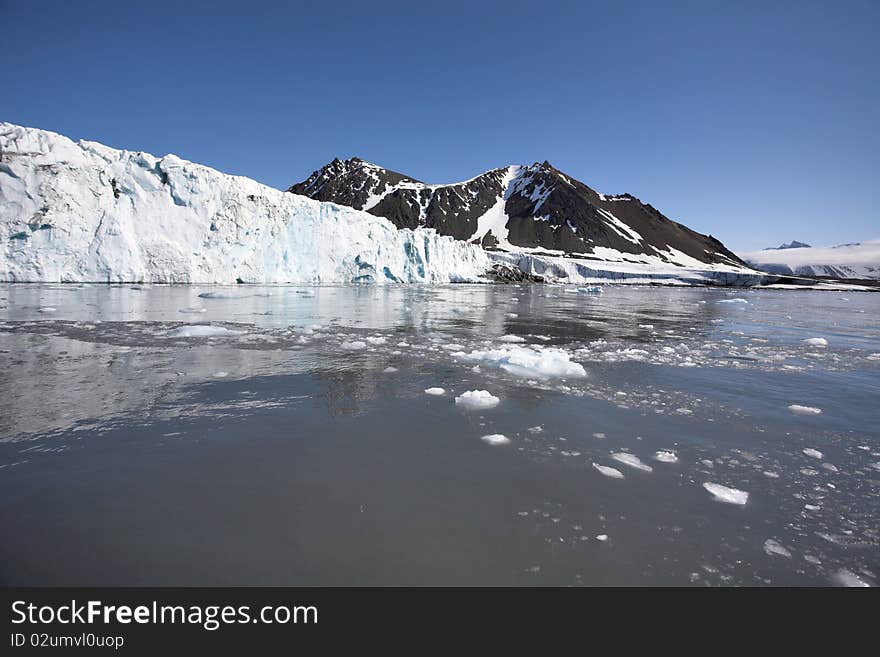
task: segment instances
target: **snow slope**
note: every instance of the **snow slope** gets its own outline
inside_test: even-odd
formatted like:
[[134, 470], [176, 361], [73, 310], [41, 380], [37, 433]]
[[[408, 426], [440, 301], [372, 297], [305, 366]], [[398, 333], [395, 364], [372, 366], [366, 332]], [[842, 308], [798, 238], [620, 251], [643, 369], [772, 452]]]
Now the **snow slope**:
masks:
[[478, 280], [490, 264], [481, 248], [439, 235], [432, 229], [400, 230], [385, 219], [342, 206], [317, 201], [276, 190], [246, 178], [227, 175], [169, 154], [161, 159], [146, 153], [123, 151], [86, 141], [75, 142], [55, 133], [0, 122], [0, 281], [172, 282], [176, 283], [293, 282], [449, 282]]
[[771, 273], [804, 276], [827, 276], [836, 278], [869, 279], [880, 280], [880, 239], [860, 243], [829, 247], [770, 249], [749, 253], [741, 254], [742, 258], [757, 268]]

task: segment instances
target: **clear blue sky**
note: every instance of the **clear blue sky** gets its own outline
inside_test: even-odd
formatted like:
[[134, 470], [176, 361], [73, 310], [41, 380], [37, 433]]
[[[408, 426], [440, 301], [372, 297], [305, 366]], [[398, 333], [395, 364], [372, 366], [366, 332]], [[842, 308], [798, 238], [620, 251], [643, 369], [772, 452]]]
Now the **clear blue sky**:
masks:
[[504, 164], [547, 160], [603, 193], [630, 192], [697, 230], [714, 234], [735, 250], [749, 250], [796, 239], [822, 245], [880, 237], [880, 2], [583, 2], [352, 2], [161, 2], [31, 2], [0, 0], [3, 30], [0, 118], [114, 146], [182, 157], [283, 188], [334, 158], [355, 155], [430, 182], [452, 182]]

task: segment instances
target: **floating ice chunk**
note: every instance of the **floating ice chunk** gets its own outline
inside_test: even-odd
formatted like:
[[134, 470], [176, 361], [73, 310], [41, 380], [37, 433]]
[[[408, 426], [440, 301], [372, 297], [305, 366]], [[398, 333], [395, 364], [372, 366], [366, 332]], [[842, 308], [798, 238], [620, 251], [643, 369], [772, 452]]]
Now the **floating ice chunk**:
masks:
[[204, 292], [199, 294], [198, 297], [208, 299], [229, 299], [238, 298], [244, 295], [236, 293], [215, 291], [216, 292]]
[[613, 467], [605, 466], [595, 463], [592, 463], [593, 467], [597, 470], [602, 474], [608, 477], [621, 479], [624, 478], [623, 473]]
[[387, 366], [389, 367], [384, 368], [383, 373], [393, 373], [398, 371], [398, 368], [391, 366]]
[[847, 587], [871, 587], [871, 583], [870, 583], [858, 575], [846, 569], [841, 569], [835, 573], [832, 579], [837, 585]]
[[763, 471], [763, 473], [766, 477], [774, 479], [778, 479], [780, 476], [779, 474], [771, 471]]
[[655, 460], [666, 463], [677, 463], [679, 459], [674, 451], [668, 450], [658, 450], [654, 456]]
[[788, 405], [788, 410], [792, 413], [798, 415], [817, 415], [822, 413], [821, 409], [814, 407], [800, 405], [796, 404]]
[[226, 378], [228, 375], [228, 373], [224, 371], [218, 371], [213, 374], [213, 377], [218, 378]]
[[655, 329], [653, 324], [652, 324], [639, 324], [638, 327], [642, 329], [651, 330]]
[[187, 307], [179, 309], [179, 313], [190, 314], [205, 313], [207, 308], [197, 307]]
[[745, 299], [741, 298], [735, 298], [731, 299], [719, 300], [718, 303], [737, 303], [746, 304], [750, 303]]
[[624, 452], [618, 452], [611, 455], [613, 459], [630, 467], [647, 472], [653, 472], [653, 467], [643, 463], [637, 456]]
[[811, 448], [806, 448], [802, 450], [804, 454], [813, 458], [820, 459], [824, 457], [823, 453], [815, 449]]
[[500, 337], [499, 340], [504, 342], [513, 343], [523, 343], [527, 341], [521, 336], [511, 334], [507, 334]]
[[526, 430], [530, 433], [535, 434], [539, 434], [543, 432], [543, 427], [541, 426], [532, 426], [534, 427], [530, 427]]
[[489, 435], [485, 435], [480, 438], [481, 440], [492, 446], [510, 444], [511, 440], [502, 434], [491, 434]]
[[597, 432], [592, 434], [593, 437], [597, 439], [604, 439], [606, 438], [606, 434], [602, 432]]
[[166, 334], [167, 337], [178, 338], [190, 338], [213, 337], [239, 335], [241, 332], [228, 329], [220, 326], [204, 325], [187, 325], [173, 329]]
[[582, 365], [572, 361], [569, 354], [564, 350], [540, 346], [523, 347], [515, 346], [485, 350], [476, 350], [469, 353], [461, 352], [453, 355], [472, 361], [480, 361], [497, 367], [514, 375], [526, 378], [537, 378], [544, 379], [554, 377], [586, 377], [586, 372]]
[[517, 313], [509, 312], [510, 313], [505, 313], [505, 316], [509, 318], [517, 318], [519, 315]]
[[57, 309], [53, 307], [42, 307], [38, 309], [38, 312], [43, 313], [52, 313], [56, 312]]
[[600, 295], [603, 293], [603, 289], [599, 286], [591, 286], [581, 287], [577, 288], [577, 293], [584, 294], [591, 294]]
[[604, 542], [608, 540], [608, 535], [606, 534], [600, 534], [595, 537], [597, 541]]
[[455, 398], [455, 404], [470, 410], [477, 410], [493, 408], [500, 403], [500, 399], [494, 396], [486, 390], [474, 390], [467, 391]]
[[816, 347], [827, 347], [828, 343], [827, 339], [819, 337], [814, 337], [816, 338], [811, 338], [803, 340], [805, 344]]
[[366, 342], [372, 345], [381, 345], [386, 344], [387, 340], [385, 337], [375, 336], [370, 336], [365, 338]]
[[776, 541], [772, 539], [767, 539], [764, 543], [764, 549], [765, 553], [771, 556], [775, 555], [791, 558], [791, 552], [786, 548]]
[[367, 345], [365, 341], [348, 341], [341, 343], [340, 348], [347, 351], [357, 351], [366, 349]]
[[432, 387], [424, 390], [425, 394], [437, 396], [445, 395], [445, 389], [441, 387]]
[[720, 484], [709, 482], [704, 482], [703, 487], [712, 494], [716, 500], [732, 504], [743, 505], [747, 503], [749, 495], [748, 492], [725, 486]]

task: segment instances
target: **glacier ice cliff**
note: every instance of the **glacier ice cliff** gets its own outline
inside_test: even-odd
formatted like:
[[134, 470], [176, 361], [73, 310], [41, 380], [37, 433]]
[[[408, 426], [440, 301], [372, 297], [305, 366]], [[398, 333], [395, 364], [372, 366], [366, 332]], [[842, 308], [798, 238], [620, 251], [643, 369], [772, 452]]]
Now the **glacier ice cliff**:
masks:
[[483, 249], [425, 229], [399, 230], [387, 220], [353, 209], [282, 192], [243, 177], [227, 175], [169, 154], [161, 159], [146, 153], [117, 150], [93, 142], [77, 141], [46, 131], [0, 122], [0, 280], [20, 282], [287, 283], [390, 282], [444, 282], [477, 281], [490, 265]]

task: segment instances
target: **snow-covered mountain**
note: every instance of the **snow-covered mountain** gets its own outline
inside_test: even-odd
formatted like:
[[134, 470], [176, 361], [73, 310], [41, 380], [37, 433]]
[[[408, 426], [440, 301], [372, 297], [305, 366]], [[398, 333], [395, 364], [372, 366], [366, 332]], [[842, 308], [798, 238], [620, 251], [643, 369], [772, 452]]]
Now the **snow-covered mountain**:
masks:
[[0, 122], [0, 281], [172, 282], [181, 283], [402, 281], [407, 282], [477, 281], [491, 266], [485, 251], [429, 230], [399, 230], [386, 220], [342, 206], [323, 203], [273, 189], [246, 178], [227, 175], [169, 154], [161, 159], [142, 152], [121, 151], [88, 141], [75, 142], [55, 133]]
[[777, 249], [768, 249], [742, 254], [742, 258], [756, 268], [776, 274], [803, 276], [824, 276], [842, 279], [867, 279], [880, 280], [880, 239], [854, 244], [848, 244], [831, 247], [808, 247]]
[[[428, 283], [499, 280], [538, 280], [573, 283], [610, 282], [735, 285], [762, 283], [762, 275], [740, 263], [718, 243], [672, 222], [630, 197], [603, 197], [545, 165], [504, 168], [446, 188], [427, 186], [390, 172], [382, 173], [382, 187], [342, 185], [340, 175], [314, 176], [309, 183], [319, 200], [270, 188], [246, 178], [227, 175], [171, 155], [159, 158], [147, 153], [118, 150], [90, 141], [75, 142], [52, 132], [0, 122], [0, 281], [65, 282], [279, 283], [415, 282]], [[347, 189], [349, 203], [372, 210], [386, 206], [390, 219], [322, 199], [336, 184], [338, 201]], [[546, 213], [546, 220], [528, 219], [534, 211]], [[580, 201], [585, 193], [594, 195], [588, 207]], [[413, 202], [421, 204], [415, 216]]]
[[764, 250], [782, 250], [798, 248], [811, 248], [811, 245], [795, 240], [788, 243], [784, 243], [777, 247], [769, 247]]
[[400, 228], [429, 227], [457, 239], [479, 244], [489, 249], [520, 253], [575, 254], [606, 260], [640, 260], [691, 266], [695, 263], [743, 266], [742, 262], [713, 237], [700, 234], [667, 218], [651, 206], [628, 194], [609, 196], [601, 194], [544, 162], [525, 166], [510, 166], [492, 170], [460, 183], [432, 185], [356, 158], [346, 160], [334, 160], [302, 182], [291, 186], [288, 191], [319, 200], [335, 202], [387, 218]]

